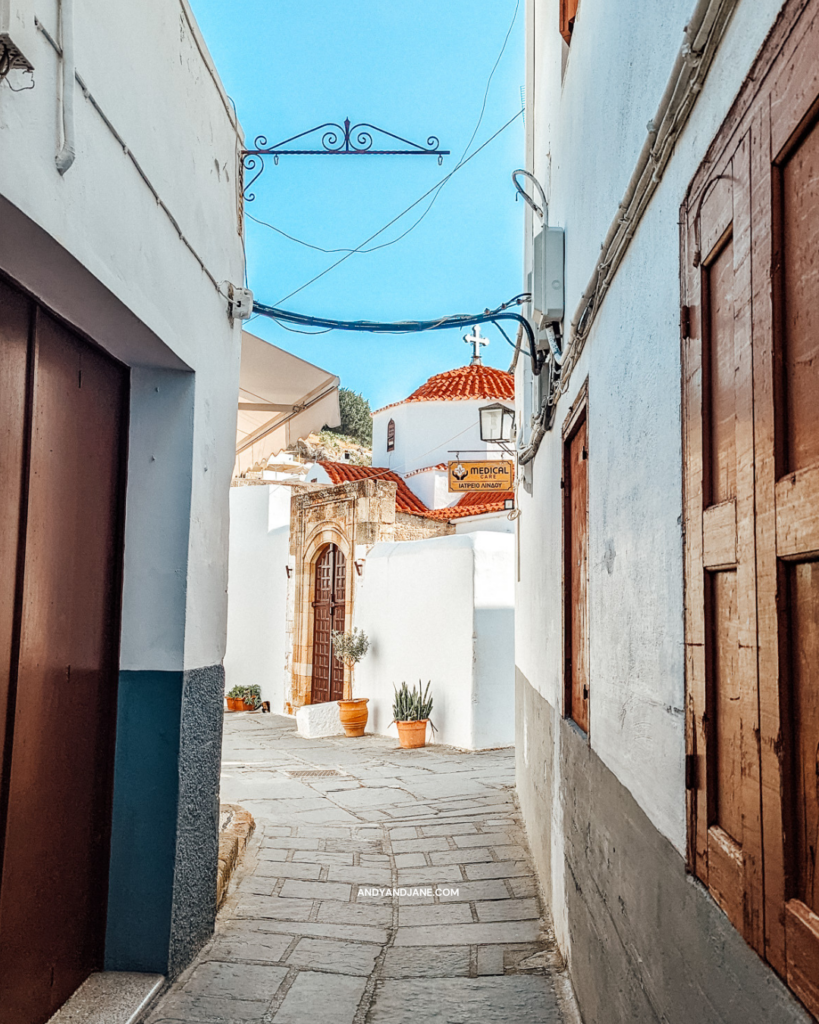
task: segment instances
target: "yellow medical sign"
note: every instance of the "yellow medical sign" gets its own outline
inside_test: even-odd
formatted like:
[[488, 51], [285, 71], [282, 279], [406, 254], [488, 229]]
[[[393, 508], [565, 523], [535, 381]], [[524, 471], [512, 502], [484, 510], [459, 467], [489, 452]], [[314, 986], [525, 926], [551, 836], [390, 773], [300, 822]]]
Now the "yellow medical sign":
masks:
[[509, 491], [513, 490], [514, 463], [510, 460], [498, 460], [464, 461], [458, 460], [448, 462], [448, 480], [450, 492], [501, 491]]

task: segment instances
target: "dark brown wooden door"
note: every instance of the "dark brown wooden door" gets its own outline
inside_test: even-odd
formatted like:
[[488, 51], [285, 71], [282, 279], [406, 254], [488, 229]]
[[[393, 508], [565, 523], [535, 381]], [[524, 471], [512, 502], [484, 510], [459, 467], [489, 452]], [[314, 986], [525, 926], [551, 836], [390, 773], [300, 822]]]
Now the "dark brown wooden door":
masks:
[[589, 727], [588, 549], [588, 435], [585, 405], [576, 417], [570, 417], [573, 421], [564, 443], [564, 484], [565, 506], [564, 524], [565, 542], [565, 712], [586, 733]]
[[345, 627], [346, 559], [336, 545], [330, 545], [320, 554], [315, 570], [313, 655], [312, 670], [311, 703], [319, 703], [343, 698], [344, 676], [343, 662], [333, 656], [330, 635], [333, 630], [343, 632]]
[[127, 376], [123, 368], [6, 285], [0, 283], [0, 418], [0, 466], [13, 470], [3, 488], [4, 536], [0, 554], [0, 720], [5, 720], [0, 807], [0, 1024], [42, 1024], [92, 972], [102, 967], [107, 884], [119, 631], [121, 533]]

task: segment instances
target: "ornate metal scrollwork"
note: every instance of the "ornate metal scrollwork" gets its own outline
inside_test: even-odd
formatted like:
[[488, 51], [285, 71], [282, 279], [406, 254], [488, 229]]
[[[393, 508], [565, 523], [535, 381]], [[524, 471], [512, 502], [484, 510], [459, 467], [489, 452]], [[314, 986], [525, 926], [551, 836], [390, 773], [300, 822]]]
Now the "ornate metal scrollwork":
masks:
[[[418, 144], [371, 124], [363, 122], [352, 126], [348, 117], [343, 125], [335, 123], [324, 123], [270, 146], [265, 135], [256, 136], [254, 148], [242, 151], [242, 166], [245, 176], [252, 175], [243, 185], [243, 194], [246, 201], [253, 201], [256, 195], [249, 190], [264, 170], [264, 156], [272, 156], [276, 165], [281, 155], [437, 155], [439, 165], [450, 151], [440, 149], [440, 140], [434, 136], [429, 136], [425, 145]], [[285, 148], [299, 140], [306, 140], [311, 136], [318, 137], [322, 149]], [[402, 149], [374, 148], [377, 139], [382, 137], [403, 144], [410, 148]]]

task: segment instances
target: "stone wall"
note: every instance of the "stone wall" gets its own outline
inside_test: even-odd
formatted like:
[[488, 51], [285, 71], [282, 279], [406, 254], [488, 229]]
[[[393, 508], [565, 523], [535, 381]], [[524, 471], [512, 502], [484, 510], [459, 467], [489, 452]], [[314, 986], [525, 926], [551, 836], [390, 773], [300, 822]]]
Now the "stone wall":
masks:
[[396, 512], [394, 541], [412, 541], [450, 535], [456, 533], [455, 526], [447, 522], [427, 518], [406, 513]]

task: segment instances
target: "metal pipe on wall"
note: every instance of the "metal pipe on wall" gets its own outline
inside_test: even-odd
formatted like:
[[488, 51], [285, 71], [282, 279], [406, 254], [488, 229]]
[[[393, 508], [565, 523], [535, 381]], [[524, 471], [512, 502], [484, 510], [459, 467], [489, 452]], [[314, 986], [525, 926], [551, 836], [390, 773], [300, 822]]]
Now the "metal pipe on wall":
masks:
[[65, 174], [73, 164], [76, 155], [75, 144], [74, 96], [75, 90], [74, 19], [74, 0], [59, 0], [61, 60], [62, 84], [61, 88], [62, 144], [55, 157], [57, 169], [61, 175]]

